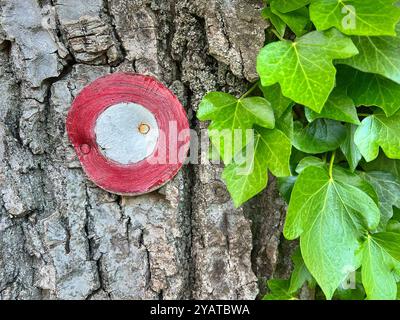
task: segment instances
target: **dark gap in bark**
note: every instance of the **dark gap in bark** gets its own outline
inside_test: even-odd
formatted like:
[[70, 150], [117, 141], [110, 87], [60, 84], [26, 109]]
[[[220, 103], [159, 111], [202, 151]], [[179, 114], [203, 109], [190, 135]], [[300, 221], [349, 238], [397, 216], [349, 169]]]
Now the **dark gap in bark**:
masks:
[[[258, 298], [261, 298], [266, 292], [266, 281], [273, 278], [279, 262], [282, 256], [286, 256], [287, 250], [281, 247], [282, 239], [282, 233], [283, 225], [286, 213], [286, 205], [277, 190], [277, 185], [276, 178], [269, 174], [268, 188], [244, 205], [244, 213], [252, 222], [251, 228], [253, 239], [253, 248], [251, 254], [252, 269], [258, 279], [259, 290], [260, 290]], [[284, 270], [292, 262], [284, 260], [281, 267]]]
[[[193, 299], [193, 292], [195, 284], [195, 267], [192, 249], [193, 251], [193, 218], [193, 201], [195, 197], [195, 171], [194, 164], [189, 163], [186, 168], [188, 185], [187, 197], [188, 209], [188, 226], [189, 230], [188, 241], [188, 245], [186, 254], [188, 259], [187, 261], [189, 269], [187, 283], [188, 281], [188, 289], [189, 299]], [[190, 124], [190, 128], [195, 128], [197, 124], [196, 118], [192, 117]], [[191, 106], [191, 100], [192, 94], [189, 88], [187, 88], [188, 94], [188, 105]]]

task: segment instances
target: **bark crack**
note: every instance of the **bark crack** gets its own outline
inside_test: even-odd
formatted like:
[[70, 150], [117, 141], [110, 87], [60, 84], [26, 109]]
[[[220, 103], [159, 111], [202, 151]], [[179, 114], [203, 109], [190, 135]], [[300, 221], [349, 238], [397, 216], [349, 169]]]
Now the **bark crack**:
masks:
[[122, 63], [124, 62], [127, 56], [127, 52], [125, 48], [122, 40], [121, 37], [118, 32], [115, 22], [115, 16], [113, 15], [109, 0], [103, 0], [103, 6], [105, 11], [105, 15], [107, 18], [112, 29], [113, 36], [116, 41], [117, 41], [119, 49], [122, 54], [122, 57], [119, 62], [118, 60], [112, 63], [111, 66], [116, 67], [117, 67]]

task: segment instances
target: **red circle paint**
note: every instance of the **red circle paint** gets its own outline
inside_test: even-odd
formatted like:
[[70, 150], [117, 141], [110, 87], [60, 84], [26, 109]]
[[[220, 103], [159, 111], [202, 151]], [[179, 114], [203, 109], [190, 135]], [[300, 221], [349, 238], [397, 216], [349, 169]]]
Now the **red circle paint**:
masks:
[[[123, 195], [137, 195], [150, 192], [160, 187], [174, 177], [182, 166], [189, 148], [190, 137], [188, 120], [184, 109], [179, 101], [169, 89], [152, 77], [127, 73], [116, 73], [98, 79], [85, 87], [75, 99], [67, 116], [66, 125], [69, 138], [89, 179], [102, 188], [110, 192]], [[118, 105], [121, 109], [124, 105], [134, 104], [143, 107], [152, 114], [158, 127], [159, 133], [153, 144], [154, 151], [143, 159], [132, 163], [121, 163], [106, 156], [104, 149], [99, 146], [96, 134], [97, 126], [101, 125], [100, 117], [109, 108]], [[155, 130], [154, 125], [143, 123], [136, 124], [132, 123], [132, 134], [145, 136], [150, 130]], [[118, 133], [114, 133], [113, 140], [118, 139]], [[117, 121], [126, 121], [122, 118]], [[125, 141], [121, 141], [122, 146]], [[138, 134], [135, 130], [139, 130]]]

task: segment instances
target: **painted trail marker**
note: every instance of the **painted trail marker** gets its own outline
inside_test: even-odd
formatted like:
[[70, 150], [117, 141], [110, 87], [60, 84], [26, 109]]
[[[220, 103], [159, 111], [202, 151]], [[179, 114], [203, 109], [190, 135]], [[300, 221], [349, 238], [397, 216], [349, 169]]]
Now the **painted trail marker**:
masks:
[[185, 111], [179, 101], [170, 90], [152, 77], [126, 73], [116, 73], [98, 79], [84, 88], [74, 101], [68, 115], [66, 124], [68, 134], [84, 170], [88, 178], [100, 187], [110, 192], [123, 195], [137, 195], [150, 192], [160, 187], [173, 178], [182, 166], [189, 148], [190, 138], [189, 125]]

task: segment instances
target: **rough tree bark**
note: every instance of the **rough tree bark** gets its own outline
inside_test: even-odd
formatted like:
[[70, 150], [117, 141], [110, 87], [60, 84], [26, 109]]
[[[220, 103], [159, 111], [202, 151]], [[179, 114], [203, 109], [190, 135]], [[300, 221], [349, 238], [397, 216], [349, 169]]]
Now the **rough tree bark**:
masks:
[[255, 58], [264, 41], [264, 29], [268, 26], [259, 16], [262, 0], [0, 0], [0, 299], [252, 299], [264, 290], [264, 280], [275, 274], [285, 275], [290, 267], [288, 256], [292, 246], [280, 240], [285, 206], [277, 194], [274, 181], [264, 193], [239, 210], [234, 208], [220, 176], [222, 167], [215, 165], [186, 165], [174, 180], [158, 191], [140, 197], [122, 197], [110, 194], [98, 188], [85, 178], [65, 132], [65, 117], [73, 99], [85, 85], [102, 75], [119, 71], [129, 71], [154, 75], [173, 90], [185, 106], [192, 128], [199, 131], [207, 126], [195, 119], [195, 112], [200, 100], [206, 92], [218, 90], [239, 94], [245, 91], [249, 81], [256, 81]]

